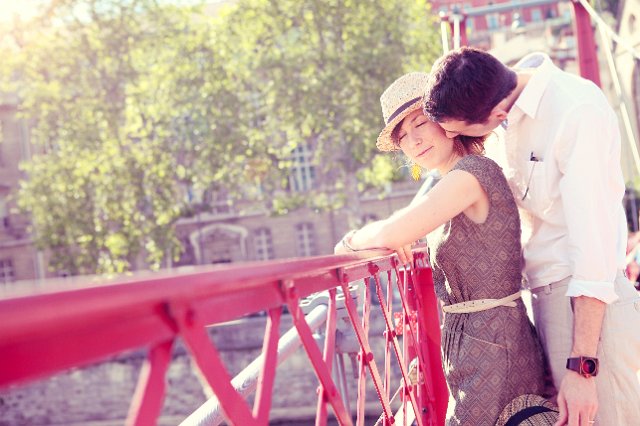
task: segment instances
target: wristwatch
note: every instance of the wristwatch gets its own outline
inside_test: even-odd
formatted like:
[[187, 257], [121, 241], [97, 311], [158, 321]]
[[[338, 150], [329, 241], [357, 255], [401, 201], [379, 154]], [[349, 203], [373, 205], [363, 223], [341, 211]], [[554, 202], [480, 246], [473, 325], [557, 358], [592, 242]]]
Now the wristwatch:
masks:
[[599, 364], [598, 359], [593, 357], [589, 357], [579, 356], [581, 357], [567, 358], [566, 368], [570, 370], [574, 371], [586, 378], [598, 375]]

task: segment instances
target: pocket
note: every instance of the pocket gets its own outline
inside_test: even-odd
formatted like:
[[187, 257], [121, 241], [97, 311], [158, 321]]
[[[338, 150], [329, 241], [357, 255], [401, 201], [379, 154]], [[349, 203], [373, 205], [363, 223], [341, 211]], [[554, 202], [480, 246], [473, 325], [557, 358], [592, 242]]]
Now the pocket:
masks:
[[467, 383], [482, 383], [487, 380], [491, 380], [495, 382], [506, 383], [506, 373], [509, 368], [508, 350], [504, 346], [473, 337], [465, 333], [461, 333], [459, 352], [454, 364], [454, 369], [456, 373], [456, 377], [461, 377]]
[[640, 312], [640, 294], [635, 288], [631, 282], [625, 277], [621, 276], [616, 279], [615, 284], [615, 291], [618, 296], [618, 300], [610, 305], [615, 306], [619, 306], [633, 304], [635, 309]]
[[524, 200], [520, 200], [521, 205], [534, 214], [540, 216], [551, 207], [551, 189], [548, 184], [548, 175], [543, 160], [536, 162], [530, 162], [526, 165], [530, 168], [526, 173], [525, 177], [523, 197], [526, 191], [526, 196]]
[[506, 345], [500, 344], [499, 343], [486, 340], [479, 338], [463, 332], [462, 335], [463, 335], [463, 339], [469, 339], [476, 342], [481, 345], [490, 345], [495, 346], [502, 349], [507, 349]]
[[629, 350], [636, 348], [638, 354], [640, 354], [640, 296], [634, 288], [632, 293], [626, 291], [620, 292], [620, 287], [617, 286], [618, 293], [620, 298], [615, 302], [607, 306], [605, 313], [601, 335], [601, 340], [603, 344], [610, 347], [614, 347], [618, 350], [625, 347]]
[[600, 349], [603, 353], [603, 357], [610, 360], [610, 367], [620, 371], [632, 371], [631, 375], [635, 376], [634, 372], [640, 370], [640, 296], [629, 297], [609, 305], [606, 310], [601, 333], [600, 345]]

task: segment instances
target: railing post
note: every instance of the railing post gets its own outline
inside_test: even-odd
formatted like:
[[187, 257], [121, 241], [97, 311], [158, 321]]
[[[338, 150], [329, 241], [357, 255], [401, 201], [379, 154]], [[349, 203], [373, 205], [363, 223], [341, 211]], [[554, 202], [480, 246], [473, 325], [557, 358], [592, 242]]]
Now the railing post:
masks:
[[[418, 332], [421, 352], [427, 364], [424, 372], [425, 380], [419, 382], [419, 397], [422, 408], [431, 407], [430, 411], [421, 413], [424, 422], [429, 425], [428, 418], [432, 419], [431, 424], [444, 425], [448, 401], [448, 391], [441, 362], [440, 331], [438, 311], [439, 307], [435, 294], [431, 269], [427, 267], [419, 267], [414, 269], [414, 281], [418, 310]], [[431, 386], [431, 392], [427, 389], [430, 382]]]
[[167, 341], [160, 343], [150, 348], [147, 358], [139, 374], [139, 379], [135, 393], [132, 399], [126, 422], [126, 426], [155, 424], [162, 409], [165, 393], [165, 375], [171, 359], [171, 351], [174, 340], [172, 339]]
[[[328, 314], [325, 330], [325, 338], [323, 354], [323, 358], [330, 373], [333, 371], [332, 361], [335, 355], [336, 327], [336, 288], [328, 290], [329, 295]], [[325, 426], [327, 423], [327, 409], [326, 404], [328, 400], [325, 387], [321, 384], [318, 389], [318, 397], [316, 413], [316, 426]]]
[[590, 15], [579, 0], [573, 0], [574, 22], [574, 31], [576, 36], [580, 74], [583, 77], [592, 81], [601, 88], [601, 84], [594, 31], [592, 27]]
[[259, 424], [268, 424], [270, 410], [272, 397], [272, 389], [275, 378], [275, 371], [277, 364], [278, 352], [279, 330], [282, 308], [278, 307], [269, 310], [264, 339], [262, 353], [264, 357], [264, 362], [260, 373], [254, 406], [253, 414]]
[[[323, 358], [319, 348], [313, 337], [309, 326], [306, 322], [303, 314], [299, 306], [299, 301], [298, 292], [292, 279], [284, 279], [281, 284], [281, 291], [291, 314], [294, 325], [298, 331], [301, 341], [313, 367], [315, 373], [319, 380], [328, 401], [332, 406], [336, 417], [340, 424], [349, 426], [353, 424], [350, 415], [346, 410], [345, 406], [331, 377], [331, 373]], [[344, 293], [349, 294], [348, 288]], [[347, 296], [345, 300], [351, 300]]]
[[231, 424], [256, 425], [257, 421], [253, 417], [246, 402], [231, 385], [231, 378], [222, 360], [218, 351], [210, 339], [205, 329], [205, 324], [201, 322], [195, 309], [187, 304], [176, 303], [169, 306], [180, 333], [200, 372], [219, 400], [225, 415]]

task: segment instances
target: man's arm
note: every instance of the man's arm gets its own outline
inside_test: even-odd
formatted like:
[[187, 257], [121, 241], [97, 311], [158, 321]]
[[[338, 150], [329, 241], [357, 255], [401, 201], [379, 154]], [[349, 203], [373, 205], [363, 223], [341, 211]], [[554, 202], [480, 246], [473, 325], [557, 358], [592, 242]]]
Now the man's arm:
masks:
[[[556, 425], [583, 425], [594, 419], [597, 412], [598, 406], [595, 379], [594, 377], [586, 378], [576, 372], [568, 370], [561, 384], [558, 397], [558, 404], [560, 411], [559, 419]], [[581, 296], [572, 299], [574, 314], [574, 341], [570, 356], [574, 357], [583, 356], [596, 357], [598, 345], [606, 304], [595, 298]]]
[[[620, 239], [621, 202], [624, 192], [624, 183], [620, 167], [620, 138], [615, 114], [604, 106], [583, 105], [568, 116], [562, 145], [558, 145], [557, 158], [560, 171], [563, 175], [560, 181], [560, 188], [568, 234], [568, 247], [572, 270], [572, 277], [568, 286], [567, 296], [571, 297], [574, 312], [573, 345], [567, 357], [589, 356], [596, 357], [606, 304], [616, 300], [614, 285], [617, 270]], [[568, 369], [559, 387], [558, 403], [560, 410], [558, 425], [587, 425], [596, 415], [598, 402], [594, 377], [586, 378]]]

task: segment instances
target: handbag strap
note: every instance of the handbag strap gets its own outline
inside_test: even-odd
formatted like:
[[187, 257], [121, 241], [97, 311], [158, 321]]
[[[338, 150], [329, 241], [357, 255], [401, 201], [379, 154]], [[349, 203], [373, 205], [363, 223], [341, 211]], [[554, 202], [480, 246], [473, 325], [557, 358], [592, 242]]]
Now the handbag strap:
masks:
[[537, 414], [553, 411], [554, 412], [558, 411], [542, 406], [532, 406], [523, 409], [514, 414], [505, 424], [504, 426], [517, 426], [521, 424], [525, 420]]

